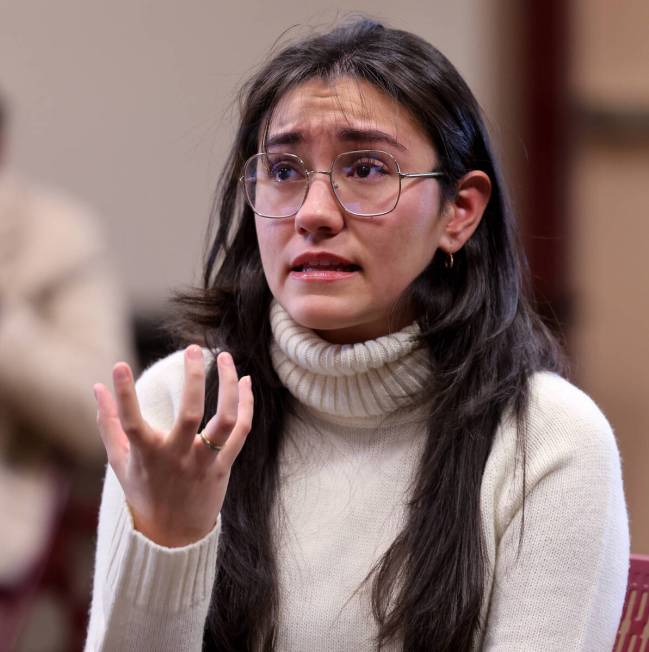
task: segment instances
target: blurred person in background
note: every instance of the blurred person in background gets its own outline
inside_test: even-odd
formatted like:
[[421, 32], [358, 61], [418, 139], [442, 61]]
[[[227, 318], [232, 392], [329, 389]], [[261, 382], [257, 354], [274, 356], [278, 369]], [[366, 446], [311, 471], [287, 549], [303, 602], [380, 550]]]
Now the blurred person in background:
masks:
[[[0, 547], [0, 649], [15, 637], [27, 611], [26, 607], [39, 584], [64, 512], [76, 494], [96, 495], [104, 454], [96, 432], [96, 409], [90, 387], [96, 380], [108, 377], [114, 358], [130, 354], [123, 300], [107, 260], [103, 239], [92, 216], [82, 207], [60, 195], [37, 190], [7, 170], [8, 120], [7, 106], [0, 95], [0, 518], [2, 522], [2, 543]], [[40, 650], [63, 649], [55, 641]], [[38, 633], [46, 641], [46, 632]]]

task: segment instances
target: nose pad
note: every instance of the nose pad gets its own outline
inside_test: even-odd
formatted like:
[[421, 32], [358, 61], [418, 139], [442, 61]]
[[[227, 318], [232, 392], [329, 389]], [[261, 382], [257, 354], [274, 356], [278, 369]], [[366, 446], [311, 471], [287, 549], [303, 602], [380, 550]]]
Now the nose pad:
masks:
[[344, 212], [335, 195], [328, 174], [315, 171], [312, 175], [306, 198], [303, 204], [295, 217], [295, 227], [297, 231], [302, 233], [323, 232], [336, 233], [344, 227]]

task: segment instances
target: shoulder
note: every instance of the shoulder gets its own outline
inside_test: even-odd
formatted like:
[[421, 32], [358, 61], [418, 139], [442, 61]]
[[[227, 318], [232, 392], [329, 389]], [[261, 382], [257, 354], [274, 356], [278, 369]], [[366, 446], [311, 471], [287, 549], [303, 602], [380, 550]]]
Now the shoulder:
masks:
[[531, 376], [529, 405], [519, 431], [514, 419], [505, 419], [497, 434], [483, 479], [481, 502], [482, 523], [488, 564], [485, 607], [488, 611], [484, 648], [491, 649], [604, 649], [614, 638], [625, 594], [629, 548], [628, 522], [617, 446], [610, 424], [592, 399], [574, 385], [555, 374], [544, 372]]
[[611, 426], [600, 409], [588, 395], [568, 381], [553, 373], [541, 372], [533, 375], [530, 380], [529, 404], [525, 422], [526, 431], [525, 435], [531, 463], [547, 461], [579, 462], [583, 465], [589, 462], [593, 463], [619, 465], [619, 456], [616, 442]]
[[[167, 429], [172, 425], [179, 408], [184, 381], [184, 350], [179, 350], [159, 360], [142, 372], [136, 384], [136, 390], [143, 417], [153, 426]], [[207, 369], [213, 360], [213, 354], [207, 349], [203, 349], [205, 365]]]
[[603, 413], [589, 396], [564, 378], [549, 372], [538, 372], [530, 378], [528, 407], [520, 424], [510, 415], [504, 419], [497, 431], [485, 470], [485, 486], [496, 488], [510, 487], [519, 498], [518, 490], [520, 486], [521, 452], [524, 451], [526, 487], [530, 490], [539, 483], [558, 482], [563, 485], [578, 485], [590, 486], [605, 493], [612, 487], [621, 487], [621, 464], [616, 440], [612, 428]]
[[620, 456], [613, 430], [601, 410], [588, 395], [568, 381], [553, 373], [539, 372], [531, 376], [528, 408], [520, 424], [510, 416], [504, 419], [496, 434], [483, 476], [481, 503], [487, 530], [497, 542], [525, 505], [531, 524], [536, 514], [540, 528], [545, 528], [548, 537], [557, 535], [557, 523], [568, 529], [570, 519], [576, 519], [593, 537], [598, 528], [612, 527], [619, 535], [618, 544], [623, 547], [627, 525]]
[[583, 391], [564, 378], [552, 372], [538, 372], [531, 377], [529, 383], [530, 396], [529, 413], [529, 418], [543, 422], [549, 421], [557, 423], [591, 427], [596, 425], [599, 429], [610, 430], [608, 422], [600, 409], [592, 399]]

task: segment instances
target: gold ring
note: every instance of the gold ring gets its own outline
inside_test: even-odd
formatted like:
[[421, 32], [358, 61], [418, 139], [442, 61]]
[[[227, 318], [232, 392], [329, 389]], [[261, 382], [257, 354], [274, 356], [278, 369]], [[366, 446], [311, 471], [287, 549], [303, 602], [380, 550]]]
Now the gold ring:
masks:
[[217, 453], [223, 448], [215, 444], [211, 441], [205, 436], [203, 431], [196, 434], [201, 438], [204, 445], [211, 449], [213, 451]]

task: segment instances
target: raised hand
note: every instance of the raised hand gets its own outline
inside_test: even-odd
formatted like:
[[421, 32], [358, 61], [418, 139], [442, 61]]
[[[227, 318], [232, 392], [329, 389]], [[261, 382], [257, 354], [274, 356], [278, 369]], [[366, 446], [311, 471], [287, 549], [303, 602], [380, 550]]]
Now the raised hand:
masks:
[[185, 380], [180, 409], [175, 423], [168, 433], [154, 429], [143, 419], [136, 396], [132, 371], [126, 363], [118, 363], [113, 370], [115, 399], [105, 386], [98, 384], [94, 388], [98, 406], [97, 423], [111, 465], [122, 487], [137, 530], [158, 544], [170, 547], [184, 546], [203, 538], [214, 526], [224, 501], [232, 465], [242, 448], [252, 424], [253, 400], [250, 377], [238, 378], [230, 353], [222, 352], [217, 357], [219, 388], [217, 411], [199, 437], [198, 429], [203, 416], [205, 388], [205, 365], [200, 347], [191, 344], [184, 352]]

